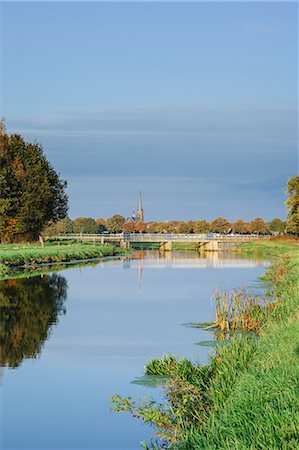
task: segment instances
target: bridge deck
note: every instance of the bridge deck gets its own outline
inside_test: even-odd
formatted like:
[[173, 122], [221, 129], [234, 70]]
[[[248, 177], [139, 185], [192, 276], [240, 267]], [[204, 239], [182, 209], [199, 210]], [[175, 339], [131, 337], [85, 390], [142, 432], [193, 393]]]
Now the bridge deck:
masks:
[[71, 239], [88, 241], [113, 242], [119, 242], [123, 241], [132, 242], [149, 242], [147, 243], [156, 242], [162, 243], [165, 242], [190, 242], [203, 243], [212, 241], [238, 243], [247, 242], [259, 239], [269, 239], [269, 236], [246, 235], [224, 235], [212, 233], [202, 234], [186, 234], [146, 233], [120, 233], [118, 234], [68, 234], [58, 237], [61, 239]]

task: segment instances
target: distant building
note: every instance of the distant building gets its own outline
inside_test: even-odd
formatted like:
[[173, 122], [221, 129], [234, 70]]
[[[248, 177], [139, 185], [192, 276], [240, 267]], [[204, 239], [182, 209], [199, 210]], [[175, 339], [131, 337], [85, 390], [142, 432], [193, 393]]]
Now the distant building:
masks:
[[144, 219], [144, 214], [142, 206], [142, 199], [141, 192], [139, 192], [138, 207], [136, 215], [137, 217], [137, 221], [142, 221], [143, 223]]
[[144, 213], [142, 205], [142, 199], [141, 192], [139, 192], [138, 205], [138, 207], [135, 215], [135, 211], [133, 211], [133, 215], [127, 218], [126, 221], [127, 222], [143, 222], [144, 220]]

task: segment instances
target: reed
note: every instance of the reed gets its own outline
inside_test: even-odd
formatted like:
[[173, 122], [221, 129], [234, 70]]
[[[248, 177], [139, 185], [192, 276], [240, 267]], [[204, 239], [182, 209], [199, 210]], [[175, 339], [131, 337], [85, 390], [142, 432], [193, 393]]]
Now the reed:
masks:
[[242, 330], [248, 332], [258, 332], [265, 321], [268, 309], [272, 307], [270, 302], [263, 298], [257, 295], [252, 291], [248, 291], [243, 285], [240, 288], [229, 291], [225, 291], [218, 289], [214, 292], [215, 310], [216, 319], [214, 324], [216, 328], [222, 331], [238, 331]]

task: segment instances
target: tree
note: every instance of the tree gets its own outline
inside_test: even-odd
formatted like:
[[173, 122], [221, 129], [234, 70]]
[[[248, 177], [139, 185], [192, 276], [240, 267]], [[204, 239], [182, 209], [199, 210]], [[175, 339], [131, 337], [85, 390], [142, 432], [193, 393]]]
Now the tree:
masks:
[[254, 219], [250, 222], [252, 233], [260, 234], [264, 234], [267, 233], [267, 225], [265, 221], [261, 218], [259, 217]]
[[286, 206], [288, 213], [286, 224], [286, 230], [290, 233], [294, 234], [298, 236], [299, 234], [299, 175], [295, 177], [289, 178], [288, 183], [286, 194], [288, 195], [288, 199], [286, 201]]
[[122, 231], [124, 223], [125, 223], [125, 218], [122, 216], [117, 214], [111, 217], [106, 220], [106, 226], [107, 230], [111, 233], [118, 233]]
[[283, 233], [285, 229], [285, 223], [279, 218], [275, 218], [270, 222], [268, 226], [269, 230], [273, 233]]
[[36, 239], [49, 221], [55, 222], [65, 217], [68, 208], [67, 204], [68, 200], [65, 190], [67, 183], [61, 179], [44, 155], [42, 146], [36, 142], [28, 144], [19, 134], [8, 135], [2, 122], [0, 129], [0, 189], [1, 193], [0, 208], [0, 236], [1, 242], [8, 241], [26, 241]]
[[145, 222], [141, 221], [140, 221], [135, 224], [135, 229], [137, 233], [144, 233], [146, 230], [147, 226]]
[[106, 220], [103, 218], [98, 218], [97, 220], [96, 218], [96, 223], [98, 227], [98, 232], [101, 233], [104, 231], [106, 231]]
[[177, 233], [182, 234], [188, 234], [192, 232], [193, 232], [193, 224], [194, 223], [186, 222], [181, 221], [177, 226]]
[[244, 234], [250, 233], [250, 228], [249, 224], [248, 224], [244, 221], [242, 219], [238, 219], [232, 226], [233, 233]]
[[159, 233], [161, 228], [164, 227], [162, 226], [164, 225], [159, 222], [150, 222], [148, 223], [147, 224], [147, 230], [145, 230], [149, 233]]
[[50, 221], [47, 225], [43, 231], [43, 235], [51, 237], [52, 236], [58, 236], [64, 234], [72, 233], [73, 231], [73, 222], [67, 215], [65, 218], [55, 222]]
[[229, 222], [226, 218], [222, 217], [219, 217], [215, 219], [210, 223], [210, 229], [212, 232], [221, 233], [227, 233], [230, 227], [230, 223]]
[[124, 223], [122, 228], [123, 230], [124, 231], [132, 233], [136, 232], [136, 227], [137, 223], [133, 221], [129, 221]]
[[98, 229], [98, 226], [93, 218], [89, 218], [79, 217], [74, 220], [73, 225], [73, 232], [76, 233], [81, 233], [93, 234], [97, 233]]
[[194, 232], [197, 233], [207, 233], [209, 230], [209, 224], [208, 222], [204, 220], [199, 220], [201, 221], [196, 221], [194, 227]]

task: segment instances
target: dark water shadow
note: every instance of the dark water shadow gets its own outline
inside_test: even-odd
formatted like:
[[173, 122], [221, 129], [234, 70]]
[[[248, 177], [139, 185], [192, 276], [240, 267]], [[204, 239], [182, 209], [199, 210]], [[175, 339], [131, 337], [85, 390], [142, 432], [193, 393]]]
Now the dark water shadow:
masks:
[[21, 365], [22, 361], [26, 358], [36, 358], [40, 353], [44, 344], [49, 337], [53, 325], [57, 324], [59, 315], [66, 313], [65, 302], [67, 295], [67, 282], [65, 278], [56, 274], [25, 278], [0, 281], [0, 365], [15, 368]]

